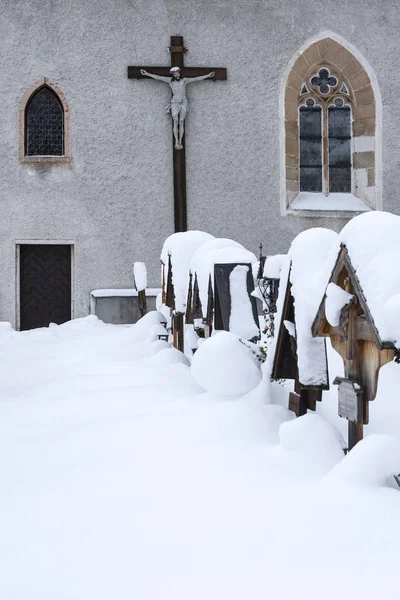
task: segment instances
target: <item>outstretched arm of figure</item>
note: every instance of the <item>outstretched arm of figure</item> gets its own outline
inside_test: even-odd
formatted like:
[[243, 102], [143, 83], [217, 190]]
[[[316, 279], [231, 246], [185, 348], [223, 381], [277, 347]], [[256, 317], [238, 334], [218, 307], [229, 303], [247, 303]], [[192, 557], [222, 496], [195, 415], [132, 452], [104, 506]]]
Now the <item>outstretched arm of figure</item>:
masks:
[[140, 72], [143, 75], [163, 82], [170, 83], [171, 79], [171, 77], [167, 77], [161, 76], [147, 72], [145, 69], [141, 69]]
[[190, 77], [186, 79], [186, 84], [198, 81], [201, 81], [209, 78], [213, 78], [215, 76], [215, 72], [210, 72], [209, 74], [201, 76], [195, 77]]

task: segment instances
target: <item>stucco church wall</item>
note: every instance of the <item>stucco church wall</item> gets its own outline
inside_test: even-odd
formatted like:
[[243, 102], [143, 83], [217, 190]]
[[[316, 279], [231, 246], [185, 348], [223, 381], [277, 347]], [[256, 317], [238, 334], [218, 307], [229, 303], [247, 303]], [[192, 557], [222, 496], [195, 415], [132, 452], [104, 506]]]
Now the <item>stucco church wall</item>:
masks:
[[[383, 208], [400, 214], [400, 206], [397, 182], [400, 144], [400, 80], [397, 76], [399, 16], [397, 2], [303, 0], [278, 1], [124, 0], [114, 1], [8, 0], [3, 2], [0, 23], [1, 66], [0, 71], [0, 198], [1, 208], [0, 231], [0, 319], [15, 323], [16, 289], [16, 241], [21, 240], [72, 240], [74, 244], [74, 317], [89, 314], [89, 291], [98, 288], [131, 288], [133, 261], [146, 261], [150, 286], [159, 286], [159, 255], [163, 239], [173, 231], [173, 195], [171, 123], [164, 113], [170, 95], [167, 86], [158, 82], [127, 80], [127, 65], [169, 65], [168, 47], [170, 35], [183, 35], [186, 48], [185, 65], [228, 67], [228, 81], [195, 83], [188, 90], [190, 109], [187, 124], [188, 228], [206, 230], [215, 235], [234, 238], [256, 253], [261, 240], [267, 253], [284, 252], [297, 232], [312, 226], [342, 227], [343, 218], [305, 218], [280, 215], [279, 93], [285, 68], [297, 49], [329, 28], [353, 44], [366, 58], [377, 74], [383, 102]], [[63, 91], [70, 109], [70, 165], [20, 165], [18, 153], [18, 110], [25, 91], [43, 76]]]

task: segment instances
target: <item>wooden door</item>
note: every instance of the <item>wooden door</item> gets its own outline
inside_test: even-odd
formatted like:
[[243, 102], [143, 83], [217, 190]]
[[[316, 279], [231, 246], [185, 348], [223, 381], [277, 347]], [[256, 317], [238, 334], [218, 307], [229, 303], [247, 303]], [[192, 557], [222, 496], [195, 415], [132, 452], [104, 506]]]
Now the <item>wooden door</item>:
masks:
[[71, 319], [71, 245], [42, 245], [20, 244], [20, 329], [25, 330], [48, 326], [51, 322], [61, 324]]

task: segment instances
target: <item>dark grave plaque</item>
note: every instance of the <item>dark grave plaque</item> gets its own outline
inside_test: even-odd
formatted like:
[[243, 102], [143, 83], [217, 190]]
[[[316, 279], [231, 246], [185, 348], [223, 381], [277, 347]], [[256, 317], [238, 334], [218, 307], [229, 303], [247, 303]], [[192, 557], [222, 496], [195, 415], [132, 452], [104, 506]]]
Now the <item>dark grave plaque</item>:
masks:
[[256, 299], [251, 295], [254, 290], [254, 284], [252, 272], [252, 267], [250, 263], [224, 263], [214, 265], [214, 325], [216, 330], [222, 330], [229, 331], [229, 324], [231, 309], [230, 275], [237, 266], [244, 266], [248, 267], [246, 282], [248, 296], [251, 304], [254, 321], [259, 328]]

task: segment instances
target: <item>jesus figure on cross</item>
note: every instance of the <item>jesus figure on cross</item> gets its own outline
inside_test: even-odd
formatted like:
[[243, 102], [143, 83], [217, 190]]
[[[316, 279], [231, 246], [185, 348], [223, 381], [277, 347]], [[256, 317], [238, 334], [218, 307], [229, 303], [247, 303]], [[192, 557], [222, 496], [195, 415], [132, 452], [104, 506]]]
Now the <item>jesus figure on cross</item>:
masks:
[[214, 77], [214, 72], [201, 76], [186, 78], [181, 76], [181, 71], [179, 67], [173, 67], [170, 69], [171, 77], [166, 77], [150, 73], [143, 69], [139, 72], [143, 75], [169, 84], [172, 91], [172, 96], [169, 104], [167, 107], [167, 114], [170, 114], [173, 120], [173, 131], [175, 142], [175, 148], [179, 150], [183, 148], [182, 142], [184, 133], [184, 123], [188, 110], [188, 102], [185, 89], [187, 84], [194, 82], [203, 80]]

